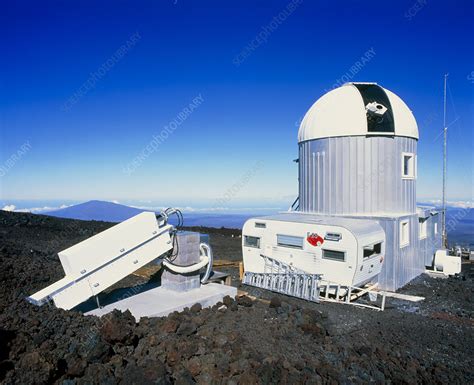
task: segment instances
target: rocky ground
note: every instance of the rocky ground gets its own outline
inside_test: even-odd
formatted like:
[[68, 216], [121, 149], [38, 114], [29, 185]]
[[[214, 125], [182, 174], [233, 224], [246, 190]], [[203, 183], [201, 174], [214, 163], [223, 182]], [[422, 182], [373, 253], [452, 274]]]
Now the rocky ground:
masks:
[[[33, 215], [0, 211], [0, 382], [8, 384], [52, 383], [63, 384], [172, 384], [296, 384], [300, 383], [317, 384], [385, 383], [464, 384], [473, 383], [474, 325], [474, 265], [466, 265], [461, 278], [437, 279], [422, 275], [401, 291], [405, 293], [424, 296], [427, 300], [416, 304], [388, 299], [386, 311], [380, 312], [338, 304], [306, 302], [244, 286], [238, 287], [263, 300], [253, 300], [246, 295], [236, 300], [230, 298], [211, 309], [202, 309], [198, 306], [166, 318], [142, 319], [138, 324], [129, 313], [113, 313], [102, 318], [86, 317], [75, 311], [62, 311], [50, 306], [36, 307], [26, 302], [24, 297], [62, 277], [63, 273], [56, 252], [74, 244], [110, 226], [106, 223], [73, 221]], [[240, 239], [236, 230], [209, 230], [215, 254], [229, 260], [238, 260], [240, 256]], [[237, 279], [237, 267], [226, 267], [228, 271]], [[130, 277], [126, 284], [136, 284], [140, 278]]]

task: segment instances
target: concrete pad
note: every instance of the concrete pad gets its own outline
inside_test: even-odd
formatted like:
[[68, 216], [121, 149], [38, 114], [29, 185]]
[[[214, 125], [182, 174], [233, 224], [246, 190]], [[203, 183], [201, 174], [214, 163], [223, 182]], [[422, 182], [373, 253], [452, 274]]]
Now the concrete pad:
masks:
[[214, 305], [228, 295], [233, 298], [237, 295], [237, 290], [235, 287], [214, 283], [209, 283], [198, 288], [184, 292], [179, 292], [161, 287], [161, 286], [138, 294], [97, 309], [84, 313], [88, 315], [102, 316], [116, 309], [122, 311], [129, 310], [138, 322], [141, 317], [159, 317], [166, 316], [175, 311], [181, 311], [197, 303], [201, 304], [203, 308], [210, 307]]

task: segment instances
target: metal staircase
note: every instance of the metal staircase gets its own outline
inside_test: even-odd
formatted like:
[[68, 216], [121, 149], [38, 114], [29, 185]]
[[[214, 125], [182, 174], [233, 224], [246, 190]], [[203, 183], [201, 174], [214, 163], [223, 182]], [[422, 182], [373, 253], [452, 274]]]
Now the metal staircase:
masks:
[[265, 263], [263, 273], [245, 272], [242, 281], [245, 284], [291, 296], [315, 302], [319, 302], [320, 294], [320, 287], [321, 275], [317, 274], [310, 274], [282, 262], [266, 256], [261, 255]]

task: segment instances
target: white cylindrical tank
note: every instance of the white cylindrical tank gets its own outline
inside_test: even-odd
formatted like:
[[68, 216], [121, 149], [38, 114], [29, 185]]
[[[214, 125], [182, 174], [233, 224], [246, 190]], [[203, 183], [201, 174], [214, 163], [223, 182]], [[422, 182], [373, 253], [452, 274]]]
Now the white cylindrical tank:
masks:
[[398, 96], [374, 83], [348, 83], [323, 95], [307, 112], [301, 124], [298, 135], [299, 147], [299, 211], [333, 215], [376, 215], [410, 213], [416, 213], [416, 180], [418, 127], [412, 112]]

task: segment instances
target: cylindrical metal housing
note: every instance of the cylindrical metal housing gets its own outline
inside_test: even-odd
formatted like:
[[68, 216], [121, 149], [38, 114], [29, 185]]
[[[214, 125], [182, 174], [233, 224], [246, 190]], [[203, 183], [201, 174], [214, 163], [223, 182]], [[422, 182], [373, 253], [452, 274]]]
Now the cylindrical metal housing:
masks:
[[[416, 165], [417, 139], [399, 136], [343, 136], [304, 141], [299, 143], [299, 187], [300, 211], [331, 215], [374, 215], [416, 213]], [[404, 177], [404, 154], [412, 156], [413, 177]]]

